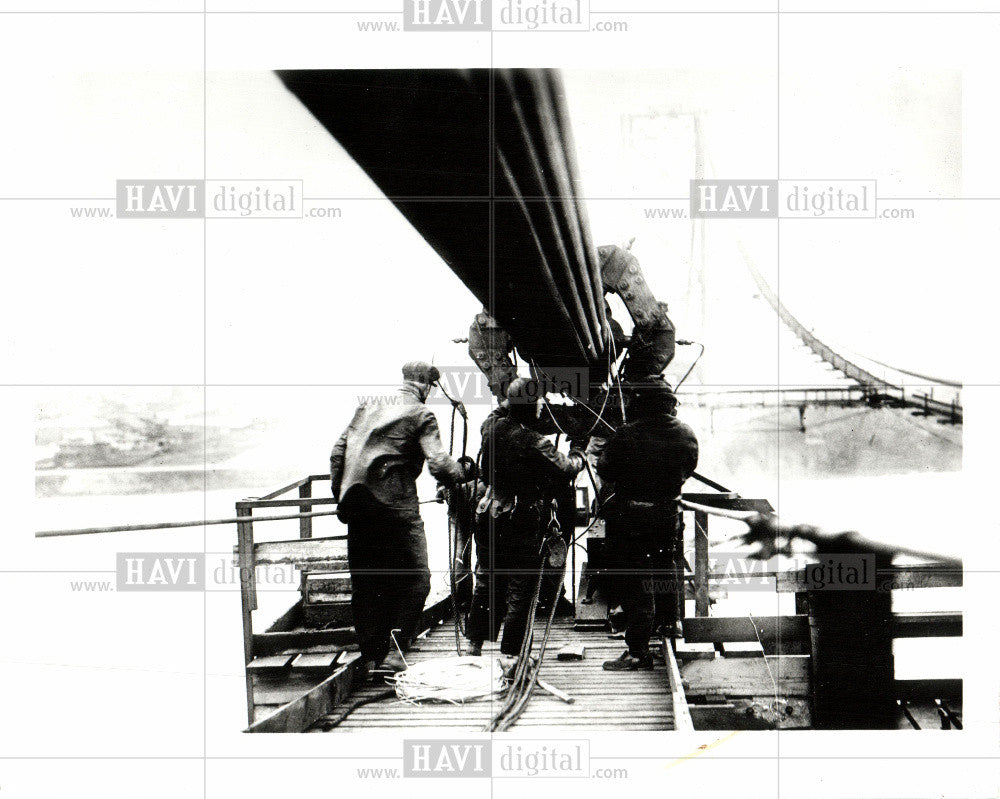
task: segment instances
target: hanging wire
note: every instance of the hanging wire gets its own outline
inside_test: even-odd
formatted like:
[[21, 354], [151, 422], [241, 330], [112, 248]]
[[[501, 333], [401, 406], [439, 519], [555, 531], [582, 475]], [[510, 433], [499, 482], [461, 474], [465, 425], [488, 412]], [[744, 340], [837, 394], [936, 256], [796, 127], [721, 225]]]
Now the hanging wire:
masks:
[[[464, 631], [458, 608], [457, 590], [459, 583], [464, 581], [469, 575], [464, 575], [460, 581], [457, 577], [458, 547], [458, 534], [459, 526], [454, 506], [457, 498], [455, 494], [459, 488], [447, 489], [448, 509], [448, 545], [450, 601], [453, 621], [456, 653], [462, 655], [462, 638]], [[455, 424], [456, 414], [460, 414], [463, 421], [462, 459], [467, 458], [468, 426], [468, 418], [463, 404], [448, 394], [443, 385], [439, 381], [438, 385], [444, 396], [452, 403], [449, 444], [449, 456], [453, 456], [455, 441]], [[469, 542], [467, 541], [460, 556], [463, 566]], [[477, 473], [473, 495], [473, 502], [478, 484], [478, 473]]]
[[[609, 338], [612, 346], [608, 348], [608, 364], [607, 368], [609, 384], [600, 410], [594, 423], [591, 428], [587, 431], [586, 437], [589, 438], [593, 432], [603, 420], [603, 415], [607, 405], [608, 400], [611, 394], [611, 374], [612, 358], [611, 353], [613, 346], [613, 336], [609, 328]], [[616, 353], [614, 362], [618, 361]]]
[[[548, 542], [547, 538], [541, 544], [539, 552], [541, 559], [538, 578], [529, 611], [527, 627], [508, 693], [502, 706], [486, 728], [487, 732], [507, 731], [519, 718], [531, 696], [538, 679], [538, 675], [547, 646], [556, 609], [559, 592], [558, 586], [552, 598], [542, 640], [539, 649], [537, 659], [530, 656], [533, 645], [535, 616], [546, 567], [547, 556], [545, 552]], [[557, 570], [561, 577], [565, 574], [566, 558]], [[558, 531], [558, 523], [553, 515], [556, 533]]]
[[779, 690], [770, 665], [768, 661], [766, 652], [755, 621], [752, 613], [747, 613], [748, 617], [754, 630], [757, 640], [763, 651], [763, 658], [767, 672], [774, 690], [775, 709], [779, 704]]
[[675, 386], [674, 391], [676, 392], [689, 376], [702, 357], [705, 351], [705, 345], [698, 342], [691, 341], [690, 344], [696, 344], [701, 348], [699, 353], [683, 376]]
[[604, 419], [602, 418], [586, 404], [577, 400], [570, 395], [567, 395], [567, 398], [576, 405], [584, 409], [597, 419], [597, 421], [602, 423], [608, 427], [613, 433], [617, 429]]
[[[561, 435], [569, 439], [568, 435], [559, 424], [551, 408], [546, 397], [543, 394], [541, 398], [543, 404], [560, 435]], [[529, 359], [529, 362], [534, 373], [541, 375], [547, 379], [549, 376], [542, 370], [538, 369], [533, 359]]]
[[[602, 519], [598, 514], [587, 528], [573, 539], [574, 544], [575, 544], [588, 533], [592, 530], [595, 525]], [[604, 504], [611, 500], [615, 496], [615, 492], [609, 495]]]
[[[610, 430], [615, 431], [616, 429], [602, 417], [607, 401], [607, 395], [599, 413], [595, 413], [587, 404], [575, 398], [570, 394], [560, 394], [565, 398], [570, 400], [573, 404], [586, 410], [595, 418], [595, 422], [583, 437], [589, 437], [597, 426], [602, 423], [606, 425]], [[542, 402], [559, 433], [569, 439], [569, 435], [562, 429], [549, 405], [548, 401], [543, 395]], [[548, 378], [547, 374], [536, 366], [533, 360], [529, 360], [533, 370], [544, 377]]]
[[453, 515], [453, 510], [449, 507], [448, 516], [448, 547], [450, 600], [453, 622], [456, 655], [462, 656], [462, 648], [457, 596], [457, 572], [455, 555], [457, 534], [457, 525]]

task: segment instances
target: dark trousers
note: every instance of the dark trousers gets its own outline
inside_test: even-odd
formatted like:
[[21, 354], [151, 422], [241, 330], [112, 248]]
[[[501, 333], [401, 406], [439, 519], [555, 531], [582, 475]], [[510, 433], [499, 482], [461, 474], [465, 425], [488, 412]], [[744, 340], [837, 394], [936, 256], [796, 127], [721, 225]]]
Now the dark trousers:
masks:
[[462, 611], [468, 610], [471, 604], [473, 592], [474, 578], [471, 561], [472, 557], [472, 536], [470, 531], [456, 525], [453, 556], [454, 560], [452, 582], [452, 587], [457, 607]]
[[636, 511], [625, 508], [607, 517], [606, 532], [606, 554], [607, 582], [611, 604], [620, 604], [625, 614], [626, 629], [625, 638], [630, 654], [642, 658], [648, 653], [649, 643], [657, 622], [669, 625], [676, 621], [678, 592], [683, 590], [683, 571], [677, 567], [677, 538], [682, 535], [683, 527], [680, 515], [668, 506], [649, 510]]
[[372, 503], [365, 508], [354, 512], [348, 523], [348, 559], [352, 582], [352, 609], [357, 640], [363, 660], [379, 663], [394, 649], [390, 635], [392, 630], [399, 629], [396, 639], [405, 652], [412, 642], [430, 590], [430, 578], [424, 529], [418, 509], [392, 509]]
[[519, 506], [512, 514], [505, 514], [493, 519], [484, 514], [477, 524], [476, 535], [477, 560], [475, 585], [471, 607], [467, 619], [466, 636], [473, 641], [496, 640], [502, 621], [501, 653], [508, 656], [518, 656], [525, 636], [531, 604], [538, 582], [541, 564], [539, 550], [541, 539], [538, 511], [532, 508], [523, 509]]
[[[575, 489], [571, 483], [557, 491], [556, 499], [558, 506], [557, 517], [560, 527], [560, 534], [567, 546], [568, 552], [572, 551], [575, 529], [576, 504]], [[565, 597], [565, 573], [555, 569], [550, 569], [545, 571], [539, 599], [539, 614], [547, 618], [553, 600], [558, 604], [561, 599]], [[547, 509], [543, 514], [542, 526], [544, 534], [548, 525], [549, 516]]]
[[452, 590], [458, 610], [464, 614], [470, 608], [473, 594], [474, 578], [472, 566], [472, 554], [474, 547], [475, 519], [475, 499], [473, 483], [466, 483], [448, 492], [448, 510], [450, 530], [452, 536], [453, 562], [451, 568]]

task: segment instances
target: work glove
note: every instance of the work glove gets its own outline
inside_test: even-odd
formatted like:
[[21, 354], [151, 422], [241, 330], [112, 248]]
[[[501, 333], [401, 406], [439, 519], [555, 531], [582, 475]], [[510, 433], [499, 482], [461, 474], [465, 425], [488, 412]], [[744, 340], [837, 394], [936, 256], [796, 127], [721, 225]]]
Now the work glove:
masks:
[[469, 482], [477, 478], [479, 471], [475, 459], [468, 456], [464, 456], [457, 461], [462, 466], [464, 473], [464, 477], [463, 482]]

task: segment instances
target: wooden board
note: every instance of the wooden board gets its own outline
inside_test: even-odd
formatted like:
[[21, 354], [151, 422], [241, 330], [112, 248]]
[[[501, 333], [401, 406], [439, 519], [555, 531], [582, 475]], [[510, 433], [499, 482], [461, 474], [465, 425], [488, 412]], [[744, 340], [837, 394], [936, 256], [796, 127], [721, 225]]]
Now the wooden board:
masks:
[[689, 709], [685, 692], [673, 648], [670, 641], [663, 639], [661, 644], [663, 657], [665, 664], [673, 709], [674, 729], [681, 732], [690, 732], [695, 730], [694, 724]]
[[[294, 700], [309, 691], [324, 679], [326, 675], [312, 672], [289, 670], [283, 673], [268, 673], [256, 674], [252, 676], [254, 702], [255, 706], [264, 705], [283, 705]], [[261, 719], [258, 713], [256, 720]]]
[[356, 652], [346, 656], [343, 664], [333, 674], [305, 693], [283, 705], [277, 710], [249, 727], [248, 732], [287, 733], [302, 732], [320, 717], [330, 712], [350, 694], [353, 678], [353, 663], [360, 657]]
[[322, 603], [304, 605], [303, 612], [307, 624], [318, 627], [332, 624], [342, 628], [353, 624], [353, 613], [350, 600], [346, 601]]
[[809, 695], [809, 658], [805, 656], [790, 655], [786, 656], [770, 656], [766, 658], [747, 658], [704, 660], [694, 660], [681, 664], [680, 670], [685, 689], [689, 696], [723, 696], [729, 698], [774, 695], [776, 683], [779, 696], [794, 696], [803, 697]]
[[341, 655], [341, 652], [328, 652], [324, 653], [302, 653], [296, 656], [292, 661], [291, 666], [293, 670], [315, 670], [332, 671]]
[[569, 644], [565, 645], [556, 652], [556, 659], [560, 661], [580, 661], [584, 659], [586, 650], [585, 646], [581, 643], [577, 644]]
[[292, 565], [297, 567], [306, 566], [311, 570], [321, 570], [331, 572], [347, 570], [346, 544], [342, 541], [327, 539], [298, 539], [255, 543], [253, 548], [256, 565]]
[[716, 658], [716, 650], [713, 644], [709, 643], [692, 643], [679, 639], [675, 641], [675, 655], [679, 661], [698, 659], [706, 659], [710, 660]]
[[[805, 615], [781, 616], [729, 617], [690, 617], [683, 620], [684, 641], [696, 643], [713, 642], [747, 642], [760, 641], [766, 647], [771, 643], [807, 641], [809, 634], [809, 618]], [[928, 613], [893, 613], [894, 638], [937, 637], [962, 636], [962, 614], [950, 612], [932, 612]]]
[[350, 594], [352, 589], [351, 577], [348, 572], [334, 573], [314, 573], [307, 574], [306, 583], [306, 598], [308, 602], [313, 594]]
[[[909, 590], [917, 588], [946, 587], [963, 587], [963, 569], [944, 565], [930, 565], [897, 566], [879, 570], [876, 579], [880, 590]], [[803, 571], [799, 569], [776, 573], [776, 591], [781, 592], [805, 592], [809, 587], [805, 579]]]
[[356, 636], [353, 627], [343, 627], [335, 629], [324, 630], [306, 629], [253, 634], [253, 652], [258, 656], [278, 654], [287, 652], [294, 654], [305, 651], [336, 651], [356, 642]]
[[685, 618], [682, 623], [684, 640], [689, 643], [742, 642], [774, 642], [780, 639], [784, 641], [807, 640], [809, 633], [808, 617], [803, 615], [788, 616], [756, 616], [751, 620], [750, 616], [734, 617], [693, 617]]
[[281, 654], [258, 657], [255, 657], [246, 667], [248, 672], [262, 672], [282, 670], [288, 666], [294, 655], [286, 654]]
[[[300, 662], [306, 664], [329, 662], [329, 655], [344, 649], [336, 663], [336, 671], [317, 685], [322, 673], [313, 668], [294, 668], [281, 672], [248, 673], [248, 701], [255, 713], [251, 718], [256, 720], [247, 731], [301, 731], [319, 716], [329, 712], [335, 705], [349, 694], [354, 662], [360, 657], [356, 650], [354, 629], [349, 627], [330, 630], [314, 630], [298, 627], [254, 635], [252, 641], [253, 655], [260, 657], [276, 655], [326, 655], [328, 659], [304, 657]], [[421, 614], [420, 629], [439, 629], [440, 623], [451, 606], [448, 594], [437, 593]], [[282, 627], [302, 621], [303, 609], [300, 602], [283, 615]]]
[[746, 658], [763, 657], [765, 653], [761, 645], [755, 641], [750, 642], [732, 642], [724, 645], [723, 656], [727, 658]]
[[330, 592], [322, 592], [314, 591], [308, 595], [304, 604], [306, 608], [310, 605], [335, 604], [341, 605], [350, 603], [352, 598], [351, 591], [338, 593]]
[[[608, 640], [604, 630], [574, 631], [571, 619], [557, 619], [551, 630], [549, 649], [541, 669], [541, 679], [572, 696], [575, 701], [571, 706], [540, 690], [536, 690], [513, 730], [557, 729], [564, 730], [666, 730], [674, 727], [674, 704], [664, 661], [656, 657], [654, 671], [614, 673], [602, 671], [602, 662], [620, 656], [624, 643]], [[495, 700], [472, 701], [461, 705], [435, 704], [411, 704], [389, 699], [358, 708], [330, 733], [393, 729], [404, 730], [443, 728], [458, 731], [481, 731], [499, 707]], [[451, 623], [435, 627], [418, 642], [419, 651], [412, 653], [415, 663], [455, 655]], [[588, 656], [582, 661], [558, 661], [553, 654], [564, 646], [586, 646]], [[353, 698], [371, 697], [384, 689], [384, 685], [367, 684], [356, 688]], [[493, 657], [497, 651], [496, 643], [485, 642], [484, 657]]]

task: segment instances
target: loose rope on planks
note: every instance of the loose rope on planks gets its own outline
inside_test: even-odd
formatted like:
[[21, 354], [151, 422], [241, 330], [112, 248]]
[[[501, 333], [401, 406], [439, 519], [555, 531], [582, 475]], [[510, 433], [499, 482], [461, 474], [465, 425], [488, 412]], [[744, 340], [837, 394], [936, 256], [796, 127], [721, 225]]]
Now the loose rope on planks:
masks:
[[407, 703], [435, 702], [458, 704], [502, 693], [506, 687], [503, 668], [495, 658], [467, 656], [456, 656], [425, 661], [411, 665], [405, 670], [386, 678], [394, 687], [398, 697]]

